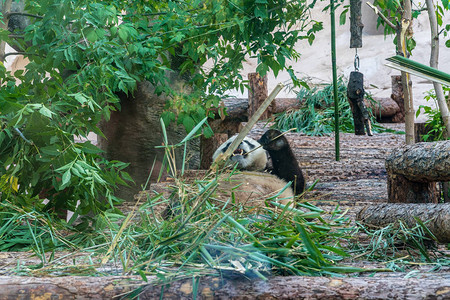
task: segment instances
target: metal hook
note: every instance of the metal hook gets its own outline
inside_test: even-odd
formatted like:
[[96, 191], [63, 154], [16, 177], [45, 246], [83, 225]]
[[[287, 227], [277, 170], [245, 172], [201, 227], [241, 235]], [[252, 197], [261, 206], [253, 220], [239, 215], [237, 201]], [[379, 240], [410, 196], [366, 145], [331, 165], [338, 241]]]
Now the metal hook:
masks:
[[358, 55], [357, 50], [356, 51], [356, 52], [354, 60], [354, 65], [355, 71], [359, 71], [360, 63], [360, 59]]

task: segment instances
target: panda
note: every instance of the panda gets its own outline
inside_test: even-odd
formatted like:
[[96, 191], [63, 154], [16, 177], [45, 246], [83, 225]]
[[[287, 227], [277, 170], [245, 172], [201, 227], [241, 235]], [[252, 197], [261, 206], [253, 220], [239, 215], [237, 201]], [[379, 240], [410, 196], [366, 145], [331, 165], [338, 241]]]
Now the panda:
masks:
[[[249, 137], [245, 137], [233, 153], [229, 160], [229, 165], [235, 165], [237, 162], [237, 169], [241, 170], [254, 171], [264, 171], [266, 167], [267, 163], [267, 153], [261, 146], [257, 141]], [[221, 154], [225, 153], [226, 151], [238, 135], [234, 135], [221, 145], [218, 148], [213, 155], [213, 162]]]
[[286, 138], [279, 130], [268, 129], [258, 141], [269, 154], [272, 161], [272, 169], [271, 173], [284, 180], [287, 182], [292, 182], [292, 187], [296, 196], [304, 192], [305, 188], [305, 178], [301, 169]]
[[[229, 161], [233, 164], [237, 164], [236, 168], [241, 172], [230, 173], [225, 172], [219, 175], [218, 182], [219, 184], [216, 195], [220, 201], [227, 201], [233, 195], [237, 203], [249, 207], [260, 207], [264, 206], [267, 198], [277, 195], [276, 200], [280, 203], [286, 205], [293, 203], [294, 194], [291, 188], [286, 188], [288, 183], [275, 175], [265, 172], [267, 164], [267, 153], [256, 140], [246, 136], [234, 152]], [[221, 154], [225, 152], [237, 136], [237, 134], [229, 139], [218, 148], [213, 155], [213, 161]]]

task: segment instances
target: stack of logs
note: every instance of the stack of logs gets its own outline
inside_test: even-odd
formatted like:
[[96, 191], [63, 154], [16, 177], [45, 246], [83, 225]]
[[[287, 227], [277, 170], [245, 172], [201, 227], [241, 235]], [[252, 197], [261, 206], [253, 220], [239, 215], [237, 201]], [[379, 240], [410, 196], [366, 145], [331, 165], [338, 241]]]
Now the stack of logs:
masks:
[[365, 207], [357, 214], [357, 219], [368, 225], [380, 227], [401, 220], [409, 226], [414, 226], [419, 218], [427, 227], [440, 243], [450, 243], [450, 203], [438, 204], [441, 194], [436, 183], [450, 181], [450, 140], [433, 142], [422, 142], [394, 149], [386, 159], [386, 168], [388, 175], [388, 199], [390, 203]]

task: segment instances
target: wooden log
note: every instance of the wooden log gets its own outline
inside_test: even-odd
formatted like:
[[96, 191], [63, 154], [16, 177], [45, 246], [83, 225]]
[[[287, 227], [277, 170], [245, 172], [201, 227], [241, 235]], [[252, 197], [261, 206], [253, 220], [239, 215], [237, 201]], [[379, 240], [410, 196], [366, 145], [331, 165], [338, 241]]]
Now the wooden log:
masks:
[[[355, 135], [365, 135], [364, 123], [362, 113], [358, 106], [357, 102], [364, 98], [363, 80], [362, 73], [356, 72], [351, 72], [350, 78], [348, 84], [347, 90], [347, 94], [348, 100], [350, 104], [353, 116], [355, 131]], [[361, 74], [361, 76], [357, 75]]]
[[[248, 100], [248, 117], [251, 118], [263, 102], [268, 96], [267, 75], [263, 76], [260, 76], [259, 73], [249, 73], [248, 76], [249, 83]], [[275, 104], [276, 103], [272, 102], [268, 109], [261, 116], [260, 120], [267, 119], [271, 117], [273, 111], [275, 111]]]
[[365, 101], [366, 106], [371, 108], [374, 116], [376, 117], [377, 121], [384, 123], [392, 123], [392, 118], [394, 118], [396, 114], [400, 111], [400, 109], [395, 101], [390, 98], [384, 97], [373, 97], [373, 102], [366, 100]]
[[406, 145], [402, 147], [393, 149], [386, 159], [385, 165], [388, 175], [388, 201], [392, 203], [438, 203], [440, 196], [437, 182], [450, 180], [450, 140], [428, 143], [418, 143], [411, 145]]
[[392, 122], [397, 123], [401, 123], [405, 121], [405, 111], [404, 98], [403, 87], [401, 77], [400, 75], [393, 75], [395, 76], [391, 76], [392, 92], [391, 97], [397, 104], [400, 110], [392, 119]]
[[414, 218], [419, 218], [422, 222], [426, 222], [427, 227], [440, 243], [450, 243], [450, 204], [446, 203], [439, 204], [419, 203], [414, 204], [392, 203], [384, 203], [382, 204], [366, 206], [359, 211], [356, 216], [356, 220], [363, 222], [364, 224], [379, 227], [384, 227], [399, 220], [411, 227], [415, 225], [417, 222]]
[[418, 143], [411, 145], [406, 145], [402, 147], [393, 149], [386, 159], [386, 170], [392, 174], [399, 174], [403, 175], [408, 179], [414, 182], [450, 181], [450, 140], [442, 141], [424, 143]]
[[350, 103], [353, 115], [355, 130], [355, 135], [365, 135], [367, 129], [367, 135], [372, 136], [371, 126], [368, 112], [364, 102], [363, 74], [354, 70], [350, 75], [347, 92], [348, 99]]
[[297, 109], [301, 108], [299, 99], [295, 98], [278, 98], [274, 100], [275, 104], [273, 112], [274, 114], [284, 112], [291, 109]]
[[393, 174], [388, 172], [387, 184], [388, 196], [388, 203], [438, 203], [440, 197], [438, 188], [438, 184], [435, 182], [414, 182], [409, 180], [402, 175], [398, 174]]
[[362, 16], [361, 9], [361, 5], [362, 1], [360, 0], [350, 0], [350, 31], [351, 35], [350, 44], [350, 48], [361, 48], [362, 46], [362, 32], [364, 25], [361, 20]]
[[193, 295], [194, 288], [192, 278], [177, 281], [164, 285], [157, 282], [156, 276], [147, 276], [148, 283], [144, 282], [138, 276], [72, 277], [49, 277], [45, 278], [16, 276], [12, 277], [0, 276], [1, 299], [121, 299], [138, 288], [139, 299], [200, 299], [302, 299], [435, 299], [448, 299], [450, 295], [450, 279], [441, 276], [437, 279], [424, 278], [384, 277], [357, 277], [341, 278], [288, 276], [284, 277], [279, 276], [270, 278], [266, 281], [237, 276], [233, 278], [215, 277], [211, 276], [198, 278], [197, 293]]

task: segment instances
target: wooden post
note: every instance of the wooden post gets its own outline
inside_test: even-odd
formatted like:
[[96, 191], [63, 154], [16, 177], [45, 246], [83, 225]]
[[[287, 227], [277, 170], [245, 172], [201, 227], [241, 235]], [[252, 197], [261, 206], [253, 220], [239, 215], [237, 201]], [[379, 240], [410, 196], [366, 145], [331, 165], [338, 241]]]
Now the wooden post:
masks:
[[446, 203], [450, 203], [450, 182], [442, 182], [441, 185], [443, 194], [444, 202]]
[[[267, 84], [268, 80], [266, 75], [262, 77], [257, 73], [249, 73], [248, 76], [249, 83], [248, 100], [248, 118], [250, 119], [254, 114], [260, 106], [264, 100], [268, 97], [268, 89]], [[260, 120], [267, 119], [271, 117], [273, 111], [275, 111], [275, 103], [273, 101], [266, 111], [261, 116]]]
[[[415, 123], [415, 141], [416, 143], [420, 142], [424, 142], [423, 136], [429, 133], [430, 129], [427, 125], [426, 123]], [[450, 182], [441, 182], [440, 185], [444, 200], [445, 204], [450, 202]]]

